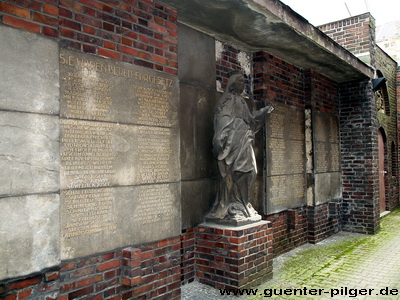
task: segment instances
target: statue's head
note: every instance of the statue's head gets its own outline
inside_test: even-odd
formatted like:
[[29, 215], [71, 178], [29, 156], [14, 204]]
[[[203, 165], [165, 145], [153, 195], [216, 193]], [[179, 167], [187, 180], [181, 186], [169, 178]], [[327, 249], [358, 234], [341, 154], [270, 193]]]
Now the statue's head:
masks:
[[242, 72], [238, 71], [234, 71], [229, 78], [228, 81], [226, 90], [229, 92], [240, 95], [243, 91], [245, 87], [245, 78]]

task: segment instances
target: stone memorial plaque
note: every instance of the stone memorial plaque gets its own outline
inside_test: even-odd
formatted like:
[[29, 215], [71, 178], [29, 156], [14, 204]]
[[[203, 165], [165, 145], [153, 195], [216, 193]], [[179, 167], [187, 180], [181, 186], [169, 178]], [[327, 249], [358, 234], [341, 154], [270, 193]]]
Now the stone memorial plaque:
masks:
[[299, 173], [304, 174], [305, 167], [304, 160], [304, 140], [289, 140], [273, 138], [270, 138], [267, 147], [267, 153], [268, 161], [267, 168], [268, 172], [271, 176], [276, 175]]
[[303, 205], [305, 201], [305, 178], [304, 174], [285, 175], [273, 176], [267, 177], [267, 189], [268, 209], [274, 212], [277, 212], [285, 210], [289, 208], [293, 208], [298, 207]]
[[138, 244], [162, 239], [166, 237], [179, 235], [181, 226], [180, 217], [180, 190], [179, 183], [143, 185], [133, 186], [67, 190], [61, 191], [61, 200], [63, 204], [61, 208], [61, 253], [62, 259], [70, 259], [108, 250], [112, 248], [129, 244]]
[[325, 143], [315, 142], [315, 152], [314, 156], [316, 161], [317, 173], [336, 172], [340, 171], [340, 161], [339, 148], [339, 144], [331, 143]]
[[61, 247], [62, 259], [70, 259], [123, 246], [127, 244], [136, 244], [163, 239], [180, 234], [180, 190], [179, 185], [180, 175], [178, 117], [179, 93], [177, 77], [137, 66], [67, 50], [60, 49], [61, 96], [60, 144], [61, 228], [62, 240]]
[[61, 119], [61, 188], [66, 189], [102, 187], [167, 182], [174, 182], [179, 180], [179, 150], [177, 129], [171, 128], [129, 125], [121, 125], [103, 122]]
[[317, 205], [340, 197], [341, 195], [340, 159], [339, 123], [337, 117], [334, 115], [322, 112], [315, 112], [314, 117], [314, 138], [315, 136], [314, 147], [315, 172], [315, 201]]
[[61, 117], [66, 118], [92, 120], [156, 126], [176, 127], [178, 123], [178, 114], [179, 92], [178, 81], [174, 76], [149, 69], [121, 62], [104, 59], [61, 48], [60, 53], [61, 101]]
[[305, 151], [304, 120], [304, 114], [301, 110], [280, 104], [274, 104], [275, 109], [267, 120], [267, 134], [266, 157], [267, 155], [266, 177], [267, 211], [264, 213], [273, 213], [288, 209], [297, 207], [305, 204]]
[[331, 114], [324, 113], [320, 112], [315, 112], [315, 124], [314, 128], [315, 144], [315, 157], [316, 173], [335, 172], [340, 172], [340, 158], [339, 151], [340, 147], [339, 142], [339, 126], [338, 122], [337, 117]]

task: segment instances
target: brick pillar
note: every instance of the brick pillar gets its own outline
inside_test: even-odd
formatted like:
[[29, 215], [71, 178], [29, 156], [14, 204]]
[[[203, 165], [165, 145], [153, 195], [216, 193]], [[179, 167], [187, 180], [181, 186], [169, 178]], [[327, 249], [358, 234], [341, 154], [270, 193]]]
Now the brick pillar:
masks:
[[378, 128], [376, 107], [373, 95], [371, 82], [369, 80], [360, 82], [350, 82], [341, 84], [339, 88], [340, 94], [340, 127], [341, 149], [342, 180], [343, 182], [343, 212], [344, 230], [363, 233], [375, 233], [379, 228], [379, 193], [378, 170]]
[[267, 221], [259, 221], [261, 222], [238, 227], [234, 227], [212, 224], [201, 224], [198, 229], [196, 250], [197, 254], [197, 276], [200, 282], [221, 289], [238, 289], [254, 287], [271, 278], [272, 278], [272, 232], [271, 223]]
[[[396, 103], [396, 107], [397, 111], [396, 110], [397, 116], [397, 144], [398, 150], [397, 148], [397, 153], [396, 170], [395, 168], [396, 173], [395, 175], [397, 179], [397, 186], [398, 194], [400, 191], [399, 171], [400, 159], [400, 155], [399, 157], [400, 149], [400, 133], [399, 135], [400, 129], [400, 66], [397, 67], [396, 78], [396, 99], [397, 99]], [[397, 201], [397, 205], [400, 205], [400, 200], [398, 197]]]
[[141, 255], [141, 249], [131, 247], [129, 248], [123, 249], [122, 254], [122, 264], [121, 271], [122, 275], [121, 279], [121, 283], [126, 286], [136, 286], [142, 283], [142, 277], [141, 262], [142, 264]]

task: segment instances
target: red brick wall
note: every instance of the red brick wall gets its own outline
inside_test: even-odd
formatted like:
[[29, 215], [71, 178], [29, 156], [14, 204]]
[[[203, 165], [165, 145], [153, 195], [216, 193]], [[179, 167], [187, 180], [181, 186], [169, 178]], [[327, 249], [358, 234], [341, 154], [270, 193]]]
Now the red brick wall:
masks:
[[304, 75], [302, 69], [301, 69], [267, 53], [263, 52], [257, 52], [253, 55], [254, 89], [254, 94], [257, 99], [263, 99], [273, 102], [271, 103], [278, 102], [304, 109], [305, 105]]
[[50, 0], [48, 1], [3, 1], [0, 5], [0, 19], [3, 24], [23, 29], [57, 39], [61, 46], [123, 61], [177, 75], [177, 12], [152, 0], [145, 0], [126, 2], [105, 2], [94, 0], [73, 1], [69, 0]]
[[51, 271], [24, 279], [0, 284], [0, 294], [3, 299], [14, 299], [18, 300], [30, 298], [47, 300], [56, 299], [64, 300], [85, 297], [93, 299], [180, 299], [181, 275], [181, 236], [138, 246], [134, 248], [121, 249], [105, 253], [63, 262], [59, 270]]
[[339, 105], [338, 84], [332, 80], [322, 75], [315, 71], [311, 70], [305, 70], [304, 73], [305, 79], [305, 83], [306, 103], [314, 108], [315, 110], [328, 113], [337, 114], [339, 113]]
[[18, 280], [16, 280], [6, 283], [0, 283], [0, 299], [9, 300], [29, 299], [30, 298], [37, 297], [36, 299], [54, 300], [59, 299], [60, 295], [60, 274], [59, 270], [51, 270], [38, 275]]
[[35, 1], [2, 1], [0, 4], [0, 12], [1, 20], [3, 24], [37, 33], [56, 38], [58, 38], [59, 34], [58, 28], [59, 22], [58, 16], [59, 16], [58, 0], [50, 1], [45, 1], [37, 0]]
[[335, 201], [329, 202], [316, 206], [312, 207], [308, 207], [308, 242], [313, 243], [317, 243], [332, 235], [337, 232], [341, 230], [341, 205], [339, 200]]
[[374, 65], [375, 21], [373, 17], [368, 13], [352, 17], [347, 19], [322, 25], [317, 27], [322, 31], [340, 45], [356, 55], [362, 53], [371, 52], [371, 57], [372, 65]]
[[196, 236], [197, 228], [190, 228], [184, 230], [182, 234], [181, 253], [181, 274], [182, 284], [190, 283], [190, 282], [194, 281], [196, 274], [195, 266], [196, 260], [195, 256]]
[[284, 211], [278, 213], [265, 216], [263, 218], [271, 222], [272, 226], [273, 243], [272, 244], [273, 252], [274, 256], [277, 256], [288, 251], [306, 243], [307, 243], [308, 226], [307, 219], [307, 207], [301, 207], [301, 208]]
[[223, 49], [216, 49], [217, 53], [219, 51], [221, 52], [217, 54], [216, 63], [216, 80], [219, 81], [223, 90], [225, 89], [229, 78], [232, 71], [237, 70], [243, 70], [242, 66], [238, 59], [238, 56], [241, 51], [230, 45], [222, 43], [219, 43]]

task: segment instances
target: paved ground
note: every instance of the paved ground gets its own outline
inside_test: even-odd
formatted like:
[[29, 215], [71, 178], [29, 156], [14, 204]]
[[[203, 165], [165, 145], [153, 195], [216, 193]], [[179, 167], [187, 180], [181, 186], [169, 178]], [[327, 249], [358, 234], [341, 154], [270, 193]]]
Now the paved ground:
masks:
[[[220, 291], [196, 282], [183, 286], [182, 293], [182, 300], [241, 299], [377, 299], [400, 299], [400, 209], [385, 217], [381, 223], [381, 230], [378, 234], [370, 236], [346, 233], [340, 233], [316, 245], [305, 245], [278, 257], [274, 261], [274, 279], [250, 291], [250, 296], [222, 296]], [[314, 292], [322, 295], [309, 295]]]

